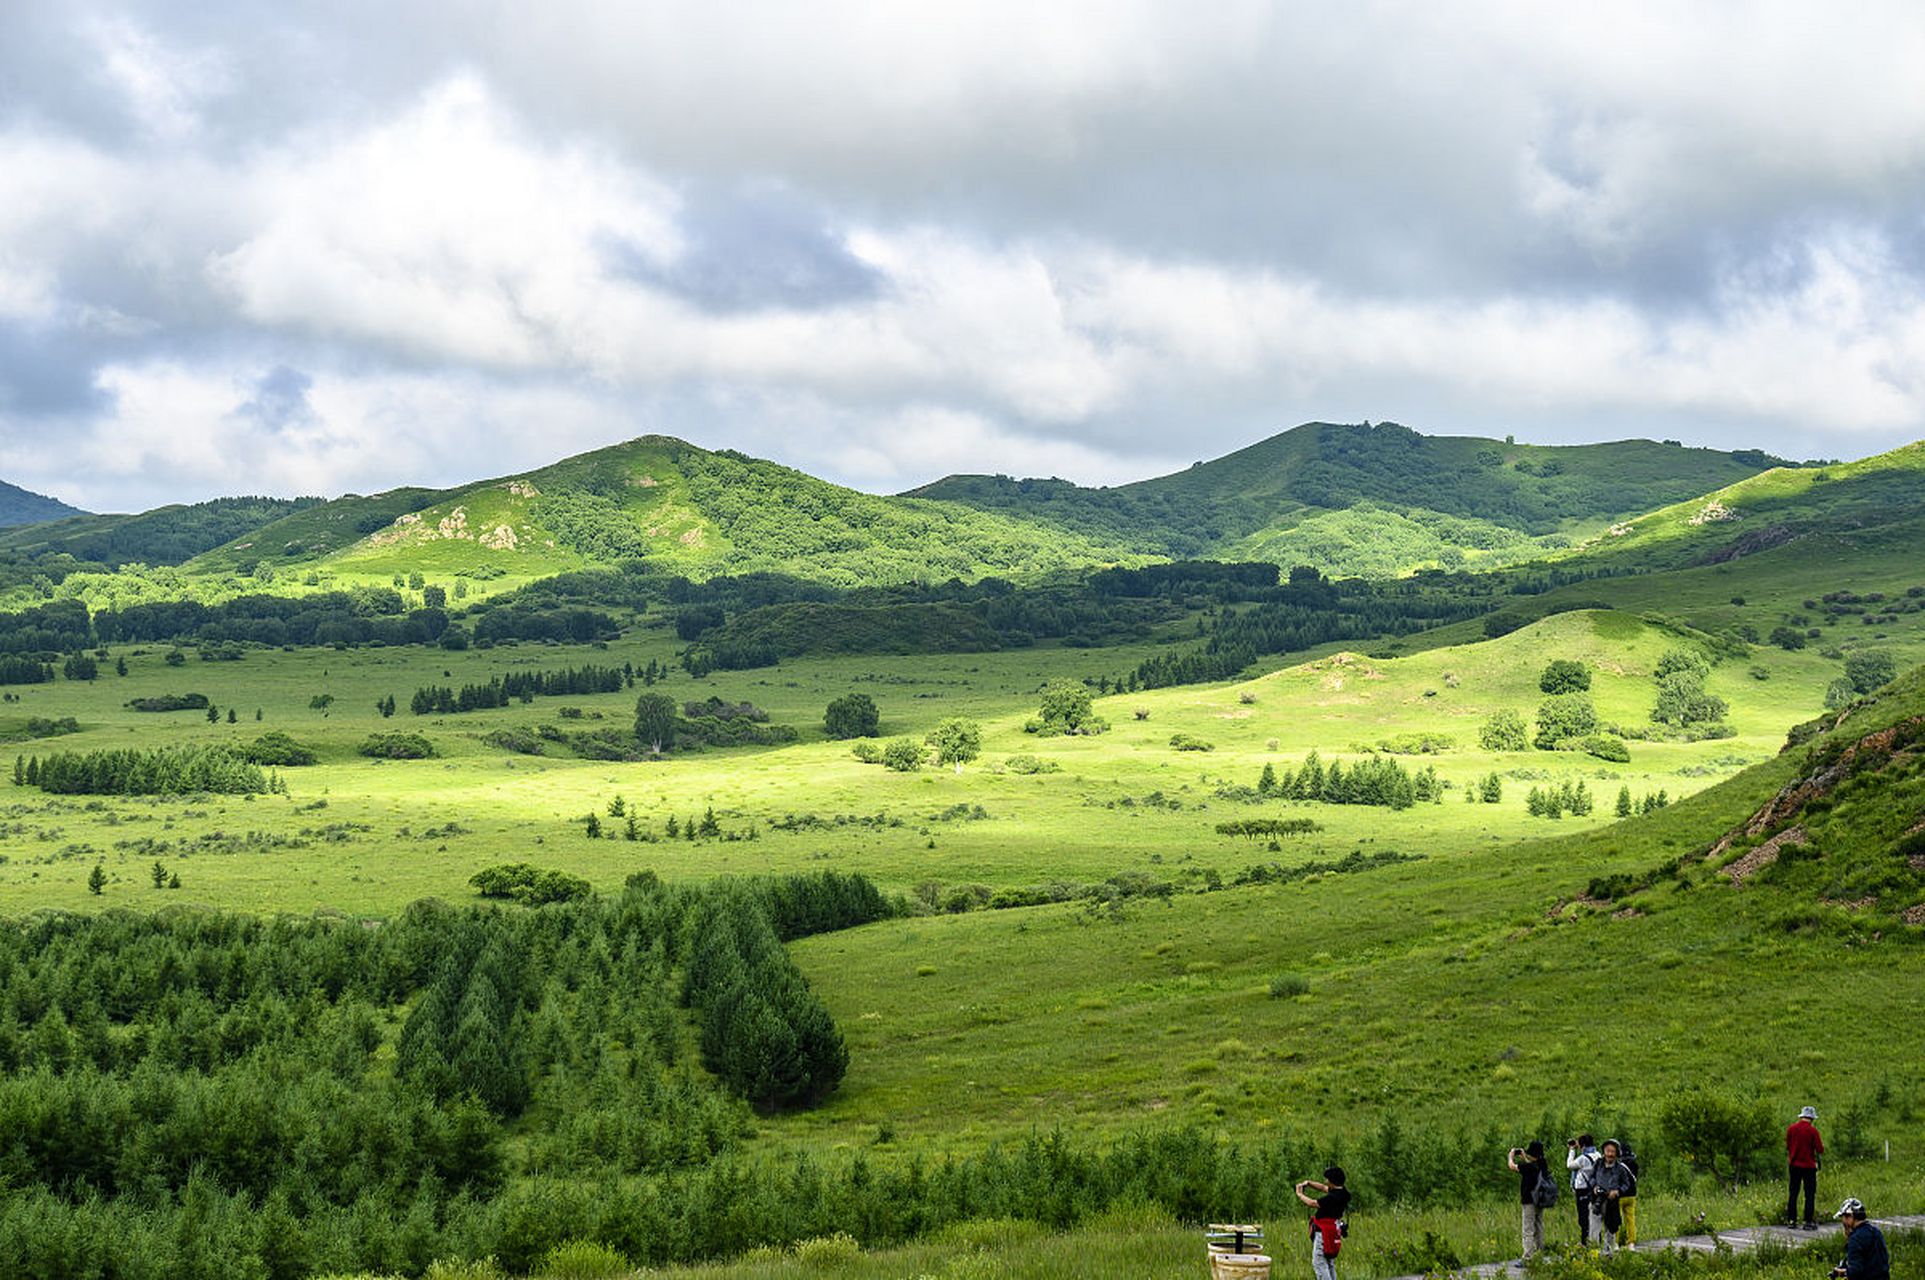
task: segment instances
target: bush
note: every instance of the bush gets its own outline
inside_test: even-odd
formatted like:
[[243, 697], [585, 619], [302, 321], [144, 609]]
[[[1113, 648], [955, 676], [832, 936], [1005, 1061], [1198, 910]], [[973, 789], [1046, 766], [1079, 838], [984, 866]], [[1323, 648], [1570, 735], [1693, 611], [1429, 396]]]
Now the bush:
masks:
[[183, 710], [205, 710], [211, 705], [206, 695], [196, 693], [161, 695], [132, 699], [126, 705], [136, 712], [169, 712]]
[[1798, 629], [1790, 626], [1781, 625], [1773, 629], [1767, 637], [1770, 643], [1788, 651], [1802, 650], [1806, 647], [1807, 639], [1804, 633]]
[[879, 712], [873, 700], [866, 694], [852, 693], [831, 701], [826, 708], [824, 720], [826, 732], [830, 738], [843, 739], [876, 736], [879, 726]]
[[470, 883], [481, 896], [514, 900], [531, 906], [589, 898], [594, 894], [589, 881], [554, 870], [539, 868], [527, 863], [512, 863], [485, 868], [471, 876]]
[[1774, 1146], [1778, 1135], [1770, 1108], [1763, 1100], [1737, 1101], [1703, 1090], [1675, 1096], [1660, 1111], [1659, 1123], [1669, 1145], [1693, 1168], [1710, 1174], [1727, 1187], [1768, 1172], [1775, 1165]]
[[1041, 700], [1039, 717], [1026, 723], [1024, 727], [1026, 732], [1054, 735], [1061, 734], [1095, 734], [1107, 730], [1108, 722], [1093, 713], [1093, 694], [1081, 681], [1056, 680], [1045, 688]]
[[359, 754], [372, 758], [391, 759], [421, 759], [434, 757], [436, 753], [432, 743], [420, 734], [407, 732], [370, 735], [357, 749]]
[[799, 1241], [795, 1247], [795, 1258], [804, 1266], [822, 1269], [847, 1267], [861, 1261], [862, 1251], [859, 1242], [847, 1233], [838, 1232], [833, 1235]]
[[241, 749], [240, 753], [244, 758], [257, 765], [283, 767], [315, 765], [319, 757], [313, 749], [297, 742], [284, 732], [275, 731], [260, 736], [252, 744]]
[[1880, 650], [1862, 650], [1848, 655], [1845, 660], [1845, 676], [1856, 693], [1862, 695], [1871, 693], [1894, 679], [1897, 673], [1896, 662], [1890, 654]]
[[1579, 662], [1568, 659], [1555, 659], [1546, 666], [1540, 676], [1539, 687], [1543, 693], [1554, 695], [1584, 692], [1591, 688], [1592, 678], [1589, 668]]
[[1628, 748], [1622, 740], [1606, 735], [1590, 735], [1581, 740], [1580, 746], [1586, 753], [1603, 760], [1619, 763], [1628, 763], [1631, 757]]
[[1488, 751], [1523, 751], [1529, 748], [1526, 722], [1518, 712], [1506, 709], [1493, 714], [1480, 729], [1479, 741], [1482, 748]]
[[543, 755], [542, 739], [535, 733], [523, 728], [502, 728], [483, 735], [482, 741], [486, 744], [519, 754], [532, 755]]
[[1599, 724], [1594, 707], [1587, 695], [1578, 693], [1549, 696], [1540, 705], [1537, 716], [1537, 732], [1533, 743], [1539, 750], [1551, 750], [1568, 741], [1588, 737], [1598, 732]]
[[1213, 744], [1207, 741], [1190, 734], [1178, 732], [1170, 737], [1169, 744], [1172, 748], [1178, 751], [1190, 751], [1205, 752], [1214, 750]]
[[1005, 769], [1010, 772], [1025, 775], [1029, 775], [1060, 772], [1060, 766], [1056, 761], [1029, 754], [1015, 754], [1006, 758], [1004, 762]]
[[1310, 982], [1301, 975], [1293, 973], [1281, 973], [1272, 977], [1268, 985], [1268, 995], [1274, 999], [1296, 998], [1309, 994]]
[[916, 772], [923, 767], [925, 752], [923, 745], [910, 738], [898, 738], [888, 743], [881, 752], [881, 763], [891, 770], [899, 772]]
[[575, 1240], [556, 1246], [547, 1253], [540, 1264], [538, 1274], [545, 1280], [609, 1280], [630, 1275], [634, 1269], [627, 1258], [605, 1245], [593, 1241]]

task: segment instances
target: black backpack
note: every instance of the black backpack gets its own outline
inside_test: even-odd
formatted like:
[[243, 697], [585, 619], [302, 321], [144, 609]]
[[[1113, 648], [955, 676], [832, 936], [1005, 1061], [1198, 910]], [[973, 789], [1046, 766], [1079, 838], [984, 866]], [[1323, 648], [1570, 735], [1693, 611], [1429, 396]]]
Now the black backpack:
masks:
[[1545, 1166], [1539, 1165], [1538, 1177], [1532, 1193], [1532, 1203], [1541, 1210], [1547, 1210], [1554, 1207], [1558, 1201], [1559, 1181]]

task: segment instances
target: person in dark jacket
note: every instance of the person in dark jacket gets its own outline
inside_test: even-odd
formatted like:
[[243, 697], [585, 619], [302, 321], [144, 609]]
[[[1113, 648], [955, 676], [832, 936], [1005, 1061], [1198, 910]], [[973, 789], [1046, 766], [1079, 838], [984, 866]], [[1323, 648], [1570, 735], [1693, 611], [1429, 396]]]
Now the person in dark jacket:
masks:
[[1865, 1206], [1856, 1198], [1847, 1198], [1834, 1216], [1843, 1223], [1846, 1233], [1846, 1254], [1842, 1262], [1828, 1274], [1837, 1280], [1890, 1280], [1889, 1254], [1885, 1240], [1878, 1228], [1870, 1223]]
[[1802, 1187], [1804, 1197], [1803, 1226], [1807, 1231], [1816, 1229], [1815, 1210], [1819, 1158], [1824, 1150], [1822, 1139], [1815, 1125], [1816, 1109], [1808, 1104], [1786, 1131], [1789, 1184], [1786, 1219], [1789, 1224], [1798, 1224], [1797, 1201]]
[[1622, 1224], [1620, 1202], [1623, 1196], [1635, 1194], [1636, 1181], [1629, 1168], [1620, 1158], [1620, 1146], [1615, 1140], [1607, 1139], [1601, 1148], [1599, 1161], [1592, 1170], [1591, 1179], [1594, 1208], [1592, 1221], [1601, 1255], [1607, 1258], [1613, 1255], [1617, 1247], [1617, 1234]]
[[1507, 1158], [1508, 1167], [1519, 1174], [1522, 1227], [1522, 1259], [1527, 1260], [1539, 1253], [1543, 1245], [1543, 1208], [1539, 1205], [1537, 1196], [1539, 1181], [1553, 1177], [1546, 1164], [1545, 1152], [1541, 1141], [1531, 1140], [1524, 1149], [1512, 1148]]
[[[1333, 1165], [1325, 1169], [1323, 1181], [1305, 1180], [1295, 1184], [1297, 1198], [1312, 1209], [1310, 1226], [1312, 1267], [1315, 1280], [1336, 1280], [1334, 1261], [1341, 1244], [1341, 1224], [1347, 1212], [1351, 1197], [1346, 1187], [1346, 1175], [1341, 1167]], [[1306, 1187], [1318, 1190], [1322, 1195], [1313, 1197], [1306, 1193]]]

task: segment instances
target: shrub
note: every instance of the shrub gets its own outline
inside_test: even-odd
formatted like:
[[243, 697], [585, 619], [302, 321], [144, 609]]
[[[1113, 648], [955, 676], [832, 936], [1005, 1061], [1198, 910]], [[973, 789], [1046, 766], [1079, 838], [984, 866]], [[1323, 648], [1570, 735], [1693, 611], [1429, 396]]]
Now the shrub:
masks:
[[1543, 693], [1555, 695], [1589, 691], [1592, 683], [1591, 671], [1584, 664], [1570, 659], [1555, 659], [1546, 666], [1540, 676], [1539, 687]]
[[252, 744], [241, 749], [240, 753], [244, 758], [257, 765], [283, 767], [315, 765], [319, 757], [313, 749], [297, 742], [284, 732], [274, 731], [258, 737]]
[[873, 700], [866, 694], [852, 693], [831, 701], [826, 708], [824, 720], [826, 732], [830, 738], [843, 739], [876, 736], [879, 725], [879, 712]]
[[407, 732], [370, 735], [357, 749], [361, 755], [373, 758], [392, 759], [420, 759], [433, 757], [436, 753], [432, 743], [420, 734]]
[[588, 1240], [572, 1240], [554, 1247], [543, 1257], [538, 1274], [545, 1280], [608, 1280], [630, 1274], [634, 1268], [627, 1258], [605, 1245]]
[[1595, 710], [1588, 696], [1580, 693], [1552, 695], [1540, 704], [1537, 715], [1537, 732], [1533, 743], [1539, 750], [1551, 750], [1572, 739], [1582, 739], [1597, 732], [1599, 725]]
[[1788, 651], [1802, 650], [1806, 647], [1807, 639], [1803, 632], [1791, 626], [1782, 625], [1772, 629], [1767, 638], [1770, 643]]
[[1041, 699], [1040, 717], [1025, 723], [1025, 732], [1048, 734], [1099, 734], [1108, 728], [1108, 722], [1093, 713], [1093, 696], [1090, 689], [1080, 681], [1056, 680], [1045, 688]]
[[1297, 998], [1308, 994], [1310, 987], [1309, 981], [1301, 975], [1293, 973], [1280, 973], [1271, 978], [1268, 985], [1268, 995], [1274, 999]]
[[1016, 754], [1005, 758], [1004, 767], [1010, 772], [1026, 775], [1060, 772], [1060, 766], [1056, 761], [1029, 754]]
[[1727, 1187], [1766, 1172], [1774, 1164], [1773, 1151], [1777, 1135], [1771, 1110], [1763, 1100], [1738, 1101], [1704, 1090], [1674, 1096], [1661, 1110], [1658, 1121], [1669, 1145], [1692, 1167], [1711, 1174]]
[[502, 728], [483, 735], [482, 742], [517, 754], [543, 755], [542, 739], [535, 733], [523, 728]]
[[870, 742], [858, 741], [851, 750], [852, 756], [860, 762], [868, 764], [877, 764], [882, 762], [882, 753], [880, 749]]
[[893, 739], [881, 751], [881, 763], [891, 770], [899, 772], [916, 772], [923, 767], [925, 752], [923, 745], [910, 738]]
[[1523, 751], [1529, 748], [1526, 722], [1518, 712], [1508, 709], [1498, 711], [1487, 720], [1480, 730], [1479, 739], [1481, 747], [1488, 751]]
[[1897, 672], [1895, 660], [1889, 653], [1877, 650], [1861, 650], [1848, 655], [1845, 660], [1845, 677], [1851, 684], [1855, 692], [1862, 695], [1871, 693], [1894, 679]]
[[1171, 735], [1169, 746], [1178, 751], [1190, 751], [1205, 752], [1214, 750], [1213, 744], [1207, 741], [1190, 734], [1181, 732]]
[[1606, 735], [1590, 735], [1581, 740], [1580, 746], [1586, 753], [1603, 760], [1620, 763], [1628, 763], [1631, 757], [1628, 748], [1622, 740]]
[[485, 868], [471, 876], [470, 883], [481, 896], [514, 900], [531, 906], [589, 898], [594, 895], [589, 881], [554, 870], [539, 868], [527, 863], [512, 863]]
[[842, 1268], [861, 1261], [862, 1251], [859, 1242], [847, 1233], [838, 1232], [830, 1236], [809, 1239], [798, 1242], [795, 1247], [795, 1256], [798, 1262], [805, 1266], [819, 1268]]
[[953, 766], [959, 774], [964, 763], [977, 758], [981, 747], [981, 727], [975, 721], [957, 717], [949, 717], [940, 722], [926, 737], [926, 741], [934, 750], [937, 764]]
[[169, 712], [183, 710], [205, 710], [211, 705], [206, 695], [195, 693], [161, 695], [132, 699], [126, 705], [136, 712]]

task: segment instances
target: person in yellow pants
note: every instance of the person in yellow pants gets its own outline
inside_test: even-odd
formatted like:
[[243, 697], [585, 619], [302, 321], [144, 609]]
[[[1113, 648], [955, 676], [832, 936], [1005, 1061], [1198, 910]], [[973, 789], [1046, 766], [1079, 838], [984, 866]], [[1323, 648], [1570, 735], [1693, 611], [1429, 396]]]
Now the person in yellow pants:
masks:
[[1631, 1184], [1629, 1190], [1620, 1194], [1618, 1201], [1621, 1222], [1618, 1234], [1618, 1244], [1631, 1251], [1635, 1251], [1637, 1242], [1636, 1205], [1638, 1164], [1636, 1155], [1627, 1144], [1620, 1143], [1620, 1161], [1631, 1174]]

